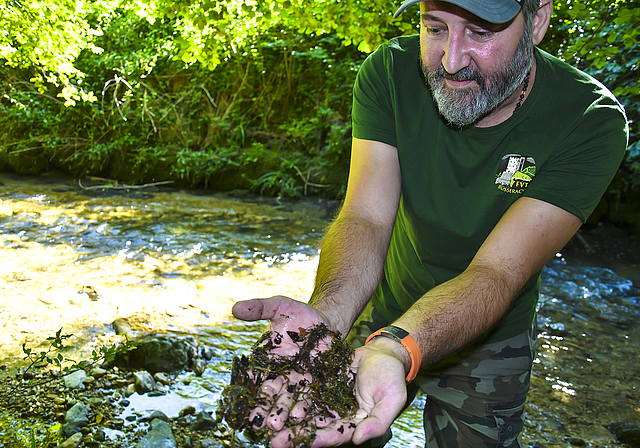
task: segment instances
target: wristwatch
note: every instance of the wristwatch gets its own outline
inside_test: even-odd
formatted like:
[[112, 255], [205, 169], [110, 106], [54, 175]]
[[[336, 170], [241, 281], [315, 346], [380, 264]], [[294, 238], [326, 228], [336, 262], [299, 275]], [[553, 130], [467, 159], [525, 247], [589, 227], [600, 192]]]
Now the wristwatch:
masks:
[[414, 338], [405, 330], [399, 327], [391, 325], [378, 330], [370, 335], [365, 341], [365, 345], [378, 336], [388, 337], [401, 343], [407, 351], [411, 360], [411, 367], [406, 378], [407, 383], [412, 381], [416, 377], [422, 362], [422, 356], [420, 348]]

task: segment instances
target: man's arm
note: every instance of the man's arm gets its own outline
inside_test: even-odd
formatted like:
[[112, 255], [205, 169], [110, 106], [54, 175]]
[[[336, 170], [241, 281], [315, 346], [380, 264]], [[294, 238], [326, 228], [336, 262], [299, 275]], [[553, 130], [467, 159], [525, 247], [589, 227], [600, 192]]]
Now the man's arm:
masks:
[[[435, 362], [488, 332], [498, 322], [508, 309], [512, 301], [530, 277], [540, 270], [566, 243], [580, 226], [582, 221], [572, 214], [550, 204], [532, 198], [521, 198], [512, 205], [485, 241], [466, 270], [455, 278], [432, 289], [421, 298], [401, 317], [393, 323], [406, 330], [414, 337], [422, 351], [423, 365]], [[400, 343], [388, 338], [377, 338], [356, 351], [358, 368], [357, 385], [361, 407], [368, 409], [368, 417], [357, 425], [352, 440], [356, 445], [383, 434], [396, 416], [399, 408], [385, 404], [392, 396], [384, 391], [404, 386], [404, 377], [411, 367], [411, 360], [406, 350]], [[404, 371], [396, 372], [397, 362], [404, 364]], [[381, 384], [381, 373], [385, 373], [385, 384]]]
[[[511, 206], [485, 241], [466, 270], [455, 278], [429, 291], [393, 324], [408, 331], [416, 340], [422, 351], [423, 364], [431, 363], [462, 347], [491, 330], [508, 310], [514, 298], [532, 275], [539, 271], [568, 241], [582, 224], [580, 219], [567, 211], [545, 202], [527, 197], [518, 200]], [[410, 360], [403, 354], [406, 369], [410, 368]], [[396, 343], [398, 349], [402, 355], [403, 346]]]
[[346, 337], [353, 323], [375, 291], [381, 278], [398, 208], [401, 189], [401, 177], [397, 149], [384, 143], [353, 138], [351, 164], [346, 198], [339, 214], [326, 233], [322, 248], [315, 286], [310, 302], [324, 317], [331, 328]]

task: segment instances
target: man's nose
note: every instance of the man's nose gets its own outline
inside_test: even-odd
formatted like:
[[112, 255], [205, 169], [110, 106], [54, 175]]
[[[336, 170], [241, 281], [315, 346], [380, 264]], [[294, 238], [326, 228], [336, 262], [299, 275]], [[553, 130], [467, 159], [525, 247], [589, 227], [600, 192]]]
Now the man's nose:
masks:
[[450, 32], [445, 45], [442, 61], [442, 65], [448, 73], [452, 74], [456, 73], [470, 64], [470, 57], [468, 49], [464, 41], [464, 37], [459, 35], [458, 33]]

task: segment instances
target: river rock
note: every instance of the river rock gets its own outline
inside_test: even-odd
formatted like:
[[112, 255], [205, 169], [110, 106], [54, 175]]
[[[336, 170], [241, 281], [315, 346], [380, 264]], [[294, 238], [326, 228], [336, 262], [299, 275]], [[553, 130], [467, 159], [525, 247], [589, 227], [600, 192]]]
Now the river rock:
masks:
[[78, 371], [71, 373], [67, 375], [63, 376], [63, 380], [65, 387], [71, 389], [75, 389], [83, 387], [83, 382], [87, 377], [87, 373], [83, 370], [78, 370]]
[[169, 417], [161, 411], [156, 410], [147, 418], [151, 421], [152, 421], [156, 419], [159, 419], [163, 421], [168, 422], [170, 421]]
[[78, 447], [81, 442], [83, 438], [83, 434], [81, 432], [77, 432], [63, 442], [59, 445], [58, 444], [58, 448], [74, 448]]
[[221, 442], [214, 439], [208, 438], [200, 440], [196, 446], [196, 448], [223, 448], [224, 446]]
[[200, 356], [203, 358], [208, 361], [212, 359], [213, 357], [213, 349], [210, 347], [204, 347], [201, 349]]
[[154, 374], [154, 379], [158, 382], [164, 385], [168, 385], [167, 386], [171, 383], [170, 382], [166, 375], [162, 372], [158, 372]]
[[92, 369], [91, 368], [90, 375], [91, 376], [95, 378], [101, 378], [107, 374], [107, 371], [104, 369], [97, 367]]
[[195, 414], [196, 410], [194, 406], [189, 405], [180, 410], [178, 415], [179, 417], [183, 417], [189, 415]]
[[76, 403], [72, 408], [67, 411], [65, 421], [61, 428], [61, 430], [66, 437], [69, 437], [79, 432], [83, 428], [87, 426], [89, 422], [88, 418], [89, 410], [81, 403]]
[[186, 369], [191, 366], [198, 353], [198, 344], [195, 338], [190, 336], [180, 337], [158, 336], [154, 336], [135, 342], [136, 348], [125, 353], [121, 353], [117, 354], [114, 362], [117, 366], [129, 368], [137, 368], [146, 370], [152, 373], [163, 372], [172, 372]]
[[205, 372], [206, 368], [206, 364], [203, 359], [195, 359], [193, 363], [192, 368], [193, 372], [199, 377]]
[[134, 372], [135, 384], [136, 388], [139, 393], [144, 393], [153, 391], [156, 387], [155, 381], [149, 372], [145, 371]]
[[96, 429], [93, 435], [93, 441], [98, 442], [104, 442], [106, 439], [106, 434], [104, 430], [100, 428]]
[[195, 419], [188, 428], [192, 431], [203, 431], [213, 429], [216, 427], [216, 421], [212, 417], [212, 416], [205, 412], [201, 412], [195, 415]]
[[615, 422], [605, 426], [616, 436], [619, 441], [627, 445], [632, 448], [640, 448], [640, 425], [636, 424], [621, 422]]
[[125, 397], [129, 397], [135, 393], [136, 391], [136, 385], [134, 384], [131, 384], [127, 385], [124, 391], [124, 395]]
[[159, 419], [154, 419], [151, 423], [151, 430], [140, 440], [136, 446], [136, 448], [177, 448], [177, 443], [169, 424]]

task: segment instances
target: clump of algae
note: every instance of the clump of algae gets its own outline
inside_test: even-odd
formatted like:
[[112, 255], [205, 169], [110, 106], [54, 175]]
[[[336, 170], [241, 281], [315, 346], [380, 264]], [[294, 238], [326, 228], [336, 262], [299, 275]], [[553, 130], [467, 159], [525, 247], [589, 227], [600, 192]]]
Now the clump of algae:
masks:
[[237, 431], [243, 431], [248, 438], [256, 443], [264, 443], [266, 447], [273, 433], [266, 425], [262, 426], [263, 418], [257, 417], [250, 421], [250, 411], [258, 406], [267, 404], [264, 397], [260, 393], [260, 387], [264, 381], [283, 376], [286, 380], [292, 372], [312, 375], [312, 382], [287, 383], [287, 391], [293, 395], [294, 403], [302, 396], [309, 405], [304, 422], [285, 422], [285, 427], [291, 428], [294, 435], [292, 442], [293, 447], [305, 447], [310, 446], [315, 437], [315, 422], [319, 418], [334, 419], [337, 414], [341, 419], [353, 416], [358, 408], [354, 393], [355, 375], [350, 369], [354, 349], [323, 324], [319, 324], [310, 328], [299, 328], [298, 332], [286, 331], [289, 338], [300, 347], [298, 352], [291, 356], [280, 356], [271, 352], [282, 343], [283, 335], [276, 332], [267, 332], [255, 343], [249, 356], [236, 357], [233, 362], [230, 385], [223, 390], [217, 413], [218, 421], [225, 420], [230, 427]]

